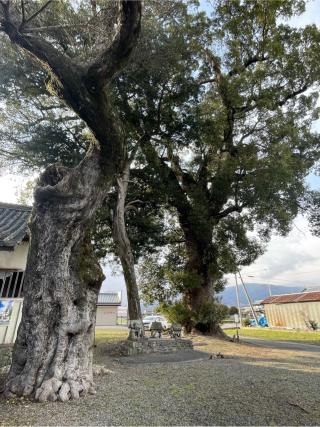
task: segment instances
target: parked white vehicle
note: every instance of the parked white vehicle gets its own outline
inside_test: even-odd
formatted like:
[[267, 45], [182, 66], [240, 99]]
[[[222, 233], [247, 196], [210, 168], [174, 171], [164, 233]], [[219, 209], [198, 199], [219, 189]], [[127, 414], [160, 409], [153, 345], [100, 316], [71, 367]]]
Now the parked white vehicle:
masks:
[[152, 323], [155, 322], [159, 322], [161, 323], [163, 328], [166, 329], [170, 327], [170, 324], [165, 317], [157, 315], [150, 315], [152, 316], [147, 316], [143, 318], [143, 325], [145, 330], [149, 330]]

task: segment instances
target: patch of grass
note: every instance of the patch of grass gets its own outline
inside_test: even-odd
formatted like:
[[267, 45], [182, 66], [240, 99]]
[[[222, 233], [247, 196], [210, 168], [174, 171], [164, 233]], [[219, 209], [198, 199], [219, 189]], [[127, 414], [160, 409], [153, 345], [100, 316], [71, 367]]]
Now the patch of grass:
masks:
[[[320, 345], [320, 332], [306, 331], [277, 330], [270, 329], [266, 328], [244, 328], [244, 327], [239, 330], [239, 335], [243, 337], [247, 337], [258, 338], [277, 341], [292, 341], [305, 343], [307, 344]], [[232, 336], [236, 333], [236, 329], [231, 329], [225, 331], [228, 335]]]
[[95, 334], [95, 343], [98, 344], [102, 343], [109, 342], [119, 341], [127, 338], [128, 336], [128, 331], [127, 329], [119, 328], [120, 329], [112, 328], [105, 328], [103, 329], [96, 329]]

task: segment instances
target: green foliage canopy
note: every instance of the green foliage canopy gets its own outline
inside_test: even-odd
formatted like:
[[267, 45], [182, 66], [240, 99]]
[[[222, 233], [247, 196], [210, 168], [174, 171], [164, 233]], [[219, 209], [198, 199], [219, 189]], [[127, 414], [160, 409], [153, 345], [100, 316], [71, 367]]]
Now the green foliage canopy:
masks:
[[[208, 16], [197, 8], [197, 2], [155, 1], [146, 2], [142, 33], [138, 47], [128, 68], [114, 79], [112, 88], [116, 107], [124, 125], [127, 147], [141, 146], [132, 172], [133, 182], [129, 203], [139, 198], [143, 202], [137, 209], [128, 211], [128, 232], [136, 248], [136, 260], [144, 253], [144, 241], [152, 252], [165, 243], [169, 244], [162, 256], [156, 255], [146, 261], [151, 275], [158, 280], [144, 282], [147, 287], [155, 283], [157, 295], [176, 295], [213, 281], [217, 290], [221, 288], [221, 276], [241, 265], [250, 264], [263, 250], [263, 246], [273, 230], [285, 234], [298, 211], [299, 202], [304, 192], [304, 178], [319, 156], [319, 135], [310, 128], [318, 117], [319, 47], [320, 35], [315, 25], [297, 29], [288, 25], [288, 19], [304, 10], [304, 2], [293, 0], [261, 1], [253, 0], [217, 1], [212, 4], [212, 15]], [[3, 153], [38, 168], [55, 161], [68, 165], [76, 164], [86, 148], [87, 128], [58, 99], [50, 97], [56, 88], [34, 61], [19, 63], [21, 54], [1, 39], [4, 54], [0, 60], [0, 96], [7, 108], [1, 112], [0, 147]], [[79, 61], [89, 61], [93, 47], [98, 48], [105, 35], [99, 33], [99, 21], [113, 18], [105, 3], [84, 1], [78, 9], [68, 2], [53, 2], [59, 22], [51, 22], [48, 10], [36, 19], [59, 48]], [[96, 228], [99, 254], [112, 250], [106, 226], [108, 214], [106, 209], [100, 217]], [[173, 227], [169, 226], [162, 213], [157, 216], [161, 204], [177, 222]], [[161, 234], [161, 222], [168, 230], [165, 240]]]

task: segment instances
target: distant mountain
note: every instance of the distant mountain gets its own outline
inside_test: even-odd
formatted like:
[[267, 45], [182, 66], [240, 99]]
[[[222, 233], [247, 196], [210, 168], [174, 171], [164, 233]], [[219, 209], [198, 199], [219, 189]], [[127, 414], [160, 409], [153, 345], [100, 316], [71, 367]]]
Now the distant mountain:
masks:
[[[260, 300], [264, 299], [269, 296], [269, 286], [272, 294], [273, 295], [288, 294], [293, 293], [297, 293], [302, 291], [304, 287], [292, 286], [270, 285], [266, 284], [248, 283], [246, 287], [250, 297], [253, 303]], [[218, 296], [222, 303], [231, 306], [237, 306], [236, 289], [235, 285], [226, 287], [224, 291], [218, 295]], [[239, 285], [240, 306], [247, 306], [249, 305], [245, 294], [242, 285]]]

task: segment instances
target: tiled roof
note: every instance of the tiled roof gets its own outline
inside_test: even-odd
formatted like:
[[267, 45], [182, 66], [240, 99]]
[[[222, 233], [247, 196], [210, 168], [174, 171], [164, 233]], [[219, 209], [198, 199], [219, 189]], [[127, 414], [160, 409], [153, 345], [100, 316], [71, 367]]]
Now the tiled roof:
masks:
[[320, 301], [320, 292], [318, 291], [315, 291], [311, 292], [307, 292], [290, 294], [278, 295], [271, 296], [262, 301], [261, 304], [271, 304], [292, 303], [302, 302], [315, 301]]
[[3, 203], [0, 202], [0, 249], [5, 250], [13, 250], [15, 246], [23, 240], [27, 235], [27, 225], [32, 208], [27, 206]]
[[117, 292], [119, 293], [100, 293], [98, 296], [98, 305], [121, 305], [121, 292]]

